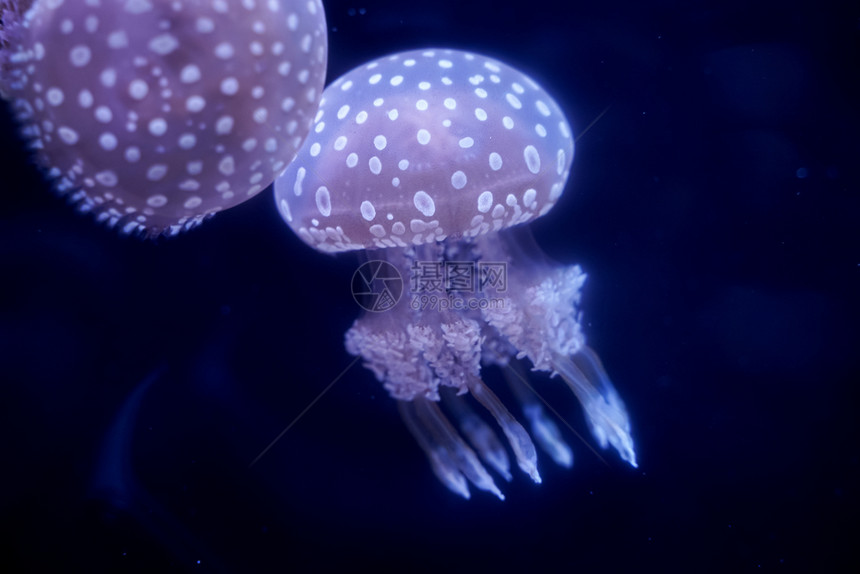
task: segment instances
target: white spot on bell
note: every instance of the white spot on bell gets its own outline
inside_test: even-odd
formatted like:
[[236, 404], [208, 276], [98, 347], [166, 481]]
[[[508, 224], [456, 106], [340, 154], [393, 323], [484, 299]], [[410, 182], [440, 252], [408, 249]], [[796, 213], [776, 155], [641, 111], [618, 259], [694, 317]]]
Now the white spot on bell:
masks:
[[320, 186], [315, 193], [315, 199], [317, 207], [321, 215], [325, 217], [329, 216], [331, 212], [331, 203], [329, 190], [324, 186]]
[[536, 190], [532, 188], [525, 190], [523, 197], [523, 204], [528, 208], [533, 210], [535, 202], [536, 196]]
[[413, 199], [414, 205], [421, 213], [427, 217], [431, 217], [435, 212], [435, 203], [430, 195], [423, 191], [419, 191], [414, 194]]
[[149, 197], [146, 202], [148, 206], [156, 208], [163, 207], [167, 202], [167, 197], [160, 194], [156, 194]]
[[109, 132], [105, 132], [100, 135], [99, 139], [99, 143], [103, 149], [107, 151], [111, 151], [117, 147], [118, 141], [115, 135]]
[[190, 64], [185, 66], [180, 73], [180, 80], [184, 83], [192, 83], [200, 80], [201, 74], [200, 70], [198, 66], [194, 64]]
[[547, 105], [541, 100], [536, 100], [536, 106], [540, 114], [546, 117], [550, 116], [551, 112]]
[[49, 89], [46, 93], [46, 98], [49, 104], [53, 106], [57, 106], [62, 103], [64, 99], [64, 95], [62, 91], [58, 88], [53, 87]]
[[218, 165], [218, 169], [221, 174], [228, 176], [233, 174], [235, 170], [235, 164], [233, 156], [224, 156], [220, 161]]
[[223, 79], [220, 85], [220, 89], [222, 94], [230, 96], [230, 95], [234, 95], [238, 92], [239, 86], [238, 80], [234, 77], [228, 77]]
[[69, 58], [72, 65], [76, 67], [82, 67], [86, 65], [90, 62], [92, 55], [90, 48], [85, 45], [79, 45], [72, 48], [69, 53]]
[[[163, 164], [153, 164], [147, 171], [147, 179], [151, 181], [157, 181], [161, 179], [166, 175], [167, 171], [167, 166]], [[160, 205], [156, 206], [150, 204], [151, 206], [156, 207], [160, 207]], [[164, 202], [166, 203], [166, 197]], [[160, 204], [163, 205], [164, 203]]]
[[96, 174], [95, 179], [102, 185], [106, 187], [114, 187], [118, 182], [118, 178], [115, 172], [111, 170], [106, 170]]
[[162, 118], [154, 118], [149, 122], [148, 127], [150, 133], [155, 136], [160, 136], [164, 134], [167, 130], [167, 122]]
[[227, 59], [232, 58], [235, 52], [234, 46], [228, 42], [222, 42], [215, 47], [214, 53], [217, 58], [222, 59]]
[[140, 100], [144, 98], [149, 92], [149, 86], [144, 80], [138, 79], [130, 81], [128, 90], [129, 94], [133, 99]]
[[463, 171], [457, 170], [459, 171], [454, 172], [451, 178], [451, 182], [452, 186], [456, 189], [461, 189], [466, 186], [467, 181], [467, 177]]
[[281, 198], [279, 204], [282, 213], [287, 222], [292, 222], [292, 215], [288, 203], [285, 198]]
[[360, 206], [360, 210], [363, 218], [368, 221], [372, 221], [376, 215], [376, 211], [373, 205], [370, 201], [363, 201]]
[[491, 191], [488, 190], [481, 193], [478, 198], [477, 204], [478, 210], [482, 213], [486, 213], [491, 209], [493, 202], [493, 195]]
[[497, 171], [501, 168], [503, 164], [502, 157], [496, 152], [492, 152], [489, 156], [489, 165], [493, 171]]
[[220, 135], [224, 135], [229, 134], [232, 130], [234, 123], [234, 119], [230, 116], [223, 116], [216, 121], [216, 133]]
[[119, 49], [124, 48], [128, 46], [128, 36], [124, 30], [119, 30], [109, 33], [107, 40], [108, 46], [113, 49]]
[[193, 95], [186, 100], [186, 107], [187, 111], [194, 113], [199, 112], [205, 107], [206, 103], [204, 98], [198, 95]]
[[91, 91], [84, 89], [79, 92], [78, 97], [78, 104], [83, 108], [88, 108], [92, 106], [94, 102], [94, 98]]
[[166, 33], [155, 37], [149, 42], [148, 46], [150, 50], [162, 56], [166, 55], [174, 51], [179, 45], [179, 41], [172, 34]]
[[178, 143], [180, 148], [186, 150], [193, 148], [196, 143], [196, 136], [190, 133], [186, 133], [179, 136]]
[[375, 175], [377, 175], [381, 172], [382, 166], [380, 159], [376, 155], [370, 158], [368, 163], [370, 171]]
[[533, 174], [539, 173], [541, 164], [540, 157], [535, 147], [531, 145], [529, 145], [524, 148], [524, 158], [529, 171]]

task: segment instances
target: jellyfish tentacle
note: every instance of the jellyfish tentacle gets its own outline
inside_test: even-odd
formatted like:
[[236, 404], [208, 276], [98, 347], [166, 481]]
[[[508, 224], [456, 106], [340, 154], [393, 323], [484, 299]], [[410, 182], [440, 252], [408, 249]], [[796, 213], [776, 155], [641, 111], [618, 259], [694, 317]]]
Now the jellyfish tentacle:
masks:
[[[468, 498], [468, 489], [461, 480], [463, 476], [480, 489], [488, 491], [503, 499], [503, 495], [472, 449], [466, 444], [438, 407], [440, 385], [465, 390], [465, 377], [479, 368], [480, 342], [478, 327], [465, 320], [431, 327], [418, 321], [416, 316], [405, 328], [387, 315], [368, 315], [357, 320], [346, 336], [347, 349], [353, 354], [362, 356], [364, 363], [399, 401], [407, 404], [401, 406], [401, 416], [429, 460], [434, 472], [443, 484], [455, 493]], [[497, 468], [492, 461], [500, 457], [484, 440], [478, 448], [492, 467]], [[500, 475], [504, 476], [504, 464], [499, 462]]]
[[555, 370], [567, 384], [581, 403], [587, 417], [592, 434], [603, 449], [612, 444], [623, 460], [637, 468], [629, 417], [623, 402], [591, 349], [585, 346], [581, 351], [570, 357], [556, 356], [553, 362]]
[[476, 451], [485, 464], [492, 468], [508, 482], [512, 481], [512, 475], [510, 471], [510, 461], [504, 446], [490, 426], [479, 417], [467, 404], [464, 400], [452, 395], [451, 389], [443, 389], [440, 394], [445, 408], [455, 419], [461, 432]]
[[416, 397], [413, 401], [417, 419], [421, 422], [430, 442], [442, 447], [463, 475], [478, 488], [495, 494], [500, 500], [504, 500], [504, 496], [495, 484], [491, 476], [483, 466], [474, 452], [462, 439], [444, 415], [439, 407], [437, 402], [420, 397]]
[[503, 366], [503, 374], [508, 385], [520, 405], [524, 416], [529, 422], [532, 437], [539, 448], [552, 458], [555, 463], [565, 468], [571, 468], [574, 460], [573, 452], [569, 445], [564, 441], [558, 427], [537, 399], [534, 390], [525, 384], [526, 377], [520, 364], [508, 362]]
[[[509, 267], [509, 283], [516, 285], [516, 291], [525, 294], [511, 299], [505, 308], [483, 310], [485, 321], [516, 349], [518, 358], [529, 358], [534, 370], [560, 374], [582, 404], [588, 417], [591, 431], [602, 447], [612, 444], [624, 460], [636, 467], [636, 460], [630, 430], [630, 421], [623, 403], [593, 350], [586, 346], [582, 331], [578, 306], [586, 276], [578, 266], [555, 266], [545, 262], [537, 265], [537, 273], [528, 274], [520, 272], [513, 263]], [[493, 253], [494, 245], [482, 239], [482, 250]], [[506, 249], [513, 235], [501, 233]]]
[[468, 487], [467, 480], [459, 470], [457, 465], [446, 449], [433, 443], [423, 425], [417, 416], [414, 402], [398, 400], [397, 403], [399, 412], [404, 423], [407, 428], [426, 455], [433, 471], [437, 478], [450, 490], [468, 500], [471, 496]]
[[537, 445], [557, 464], [565, 468], [572, 468], [574, 459], [573, 451], [562, 438], [559, 428], [550, 418], [539, 404], [533, 403], [523, 406], [523, 412], [530, 425], [531, 433]]
[[499, 399], [479, 377], [469, 379], [469, 390], [472, 394], [492, 415], [502, 429], [515, 455], [519, 467], [539, 485], [542, 481], [537, 468], [537, 456], [534, 444], [528, 434], [522, 426], [513, 416]]

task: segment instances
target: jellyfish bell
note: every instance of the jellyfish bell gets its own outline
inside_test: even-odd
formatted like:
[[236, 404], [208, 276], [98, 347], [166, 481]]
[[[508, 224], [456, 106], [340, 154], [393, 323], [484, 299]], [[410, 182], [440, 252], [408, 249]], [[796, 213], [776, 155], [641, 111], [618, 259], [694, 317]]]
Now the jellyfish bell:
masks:
[[[275, 182], [275, 200], [284, 219], [307, 244], [324, 253], [369, 250], [368, 258], [384, 260], [409, 279], [409, 295], [387, 311], [360, 316], [346, 334], [347, 351], [360, 357], [396, 400], [405, 423], [426, 454], [437, 477], [451, 490], [468, 498], [468, 482], [503, 497], [485, 465], [509, 480], [509, 457], [495, 433], [460, 395], [470, 394], [495, 417], [521, 469], [539, 483], [535, 443], [560, 465], [571, 466], [573, 456], [553, 421], [520, 378], [516, 359], [528, 359], [533, 370], [561, 376], [582, 404], [593, 434], [602, 447], [613, 446], [625, 461], [637, 466], [627, 412], [595, 353], [586, 346], [580, 323], [580, 289], [586, 277], [579, 266], [563, 266], [550, 262], [535, 245], [523, 225], [547, 213], [561, 196], [573, 159], [574, 143], [568, 122], [556, 102], [532, 79], [500, 62], [464, 51], [436, 49], [404, 52], [370, 62], [342, 76], [325, 90], [311, 133], [296, 159]], [[528, 433], [481, 378], [482, 366], [502, 365], [531, 429]]]
[[105, 0], [95, 2], [52, 0], [0, 1], [0, 91], [22, 126], [21, 133], [57, 190], [84, 211], [123, 231], [150, 237], [176, 234], [218, 211], [237, 205], [267, 187], [289, 162], [308, 133], [324, 84], [328, 37], [321, 0], [283, 0], [260, 2], [182, 0], [174, 2], [147, 0]]

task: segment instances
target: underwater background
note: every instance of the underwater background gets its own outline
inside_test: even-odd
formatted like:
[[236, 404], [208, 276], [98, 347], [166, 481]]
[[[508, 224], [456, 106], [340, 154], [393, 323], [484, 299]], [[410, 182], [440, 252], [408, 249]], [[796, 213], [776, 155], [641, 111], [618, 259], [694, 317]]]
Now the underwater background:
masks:
[[[463, 48], [500, 59], [534, 77], [565, 109], [576, 134], [601, 117], [578, 141], [571, 179], [557, 207], [532, 226], [539, 243], [555, 261], [581, 264], [588, 274], [582, 306], [588, 343], [598, 351], [631, 415], [639, 469], [595, 448], [576, 401], [559, 381], [537, 377], [537, 387], [585, 440], [564, 431], [577, 459], [571, 471], [540, 457], [541, 486], [516, 471], [503, 503], [481, 491], [464, 501], [442, 487], [397, 415], [396, 405], [368, 371], [354, 364], [254, 466], [253, 459], [351, 363], [342, 336], [360, 312], [349, 291], [357, 257], [320, 255], [304, 245], [282, 222], [269, 190], [174, 240], [145, 242], [121, 236], [76, 213], [52, 192], [17, 139], [7, 107], [0, 114], [0, 565], [4, 571], [260, 572], [371, 568], [381, 571], [497, 570], [574, 571], [849, 571], [858, 532], [858, 295], [860, 291], [860, 115], [860, 8], [844, 2], [530, 2], [328, 2], [329, 82], [361, 63], [396, 51], [425, 47]], [[499, 373], [488, 369], [486, 381], [499, 383]]]

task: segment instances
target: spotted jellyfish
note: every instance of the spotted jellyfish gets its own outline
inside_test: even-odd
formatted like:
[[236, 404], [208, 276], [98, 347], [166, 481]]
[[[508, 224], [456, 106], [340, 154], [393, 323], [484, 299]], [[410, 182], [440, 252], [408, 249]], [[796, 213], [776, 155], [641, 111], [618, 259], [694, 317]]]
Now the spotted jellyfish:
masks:
[[[275, 182], [276, 206], [293, 231], [310, 246], [325, 253], [365, 250], [375, 267], [366, 283], [384, 290], [398, 277], [409, 277], [413, 300], [389, 301], [357, 319], [345, 336], [347, 352], [360, 357], [398, 403], [403, 420], [426, 454], [437, 477], [453, 492], [469, 498], [468, 481], [503, 498], [485, 464], [510, 481], [508, 454], [492, 428], [469, 406], [468, 393], [489, 411], [502, 430], [520, 468], [539, 484], [535, 443], [563, 467], [572, 465], [572, 451], [525, 381], [518, 359], [528, 359], [533, 370], [560, 376], [580, 401], [593, 435], [602, 447], [613, 446], [625, 461], [637, 466], [627, 411], [593, 350], [586, 346], [580, 323], [579, 301], [585, 275], [578, 265], [563, 266], [547, 261], [523, 225], [547, 213], [559, 200], [570, 171], [575, 146], [568, 122], [556, 102], [532, 79], [501, 62], [462, 51], [435, 49], [399, 53], [365, 64], [341, 77], [325, 90], [312, 132], [295, 160]], [[503, 366], [532, 432], [528, 433], [482, 379], [482, 366]], [[435, 289], [441, 293], [435, 299], [426, 295]], [[458, 423], [459, 433], [444, 412]]]
[[59, 191], [85, 212], [124, 232], [149, 237], [174, 234], [192, 227], [210, 215], [244, 201], [267, 187], [289, 162], [307, 136], [322, 93], [327, 56], [327, 33], [321, 0], [175, 0], [0, 0], [0, 96], [8, 100], [35, 158]]

